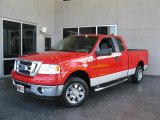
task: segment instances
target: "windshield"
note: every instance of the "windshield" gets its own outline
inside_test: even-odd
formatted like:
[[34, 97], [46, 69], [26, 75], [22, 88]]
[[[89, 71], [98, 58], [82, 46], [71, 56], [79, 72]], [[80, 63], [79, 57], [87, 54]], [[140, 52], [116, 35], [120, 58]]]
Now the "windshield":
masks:
[[51, 50], [60, 51], [76, 52], [91, 52], [98, 38], [98, 37], [82, 36], [71, 36], [73, 37], [68, 37], [62, 40], [52, 47]]

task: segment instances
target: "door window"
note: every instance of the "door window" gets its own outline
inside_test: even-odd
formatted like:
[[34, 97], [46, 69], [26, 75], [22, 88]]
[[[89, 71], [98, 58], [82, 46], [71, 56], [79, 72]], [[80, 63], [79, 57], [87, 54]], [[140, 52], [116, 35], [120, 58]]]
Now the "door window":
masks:
[[115, 48], [111, 38], [106, 38], [102, 39], [100, 43], [99, 44], [99, 45], [96, 50], [97, 51], [101, 51], [103, 49], [107, 48], [111, 48], [113, 53], [114, 51], [115, 53]]

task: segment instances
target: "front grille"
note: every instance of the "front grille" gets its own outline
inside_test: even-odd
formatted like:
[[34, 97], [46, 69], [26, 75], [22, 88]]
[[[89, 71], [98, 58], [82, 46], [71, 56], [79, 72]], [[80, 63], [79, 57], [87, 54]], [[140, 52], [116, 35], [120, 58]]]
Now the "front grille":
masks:
[[29, 61], [19, 59], [15, 61], [15, 69], [18, 73], [30, 76], [35, 76], [37, 73], [41, 65], [41, 62]]
[[21, 59], [20, 64], [31, 66], [32, 64], [32, 62], [29, 62], [23, 61]]
[[30, 75], [30, 71], [25, 70], [21, 70], [20, 68], [19, 72], [27, 75]]

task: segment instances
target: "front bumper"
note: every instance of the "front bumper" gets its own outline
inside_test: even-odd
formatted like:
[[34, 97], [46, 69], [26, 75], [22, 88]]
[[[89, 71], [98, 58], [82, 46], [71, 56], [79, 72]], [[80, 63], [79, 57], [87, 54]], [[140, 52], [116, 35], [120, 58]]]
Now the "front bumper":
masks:
[[13, 85], [17, 90], [17, 86], [19, 85], [24, 86], [24, 91], [22, 92], [30, 95], [33, 95], [39, 97], [45, 97], [43, 98], [48, 97], [56, 97], [61, 95], [62, 93], [63, 87], [64, 85], [51, 86], [37, 85], [26, 83], [15, 80], [12, 79], [13, 83]]

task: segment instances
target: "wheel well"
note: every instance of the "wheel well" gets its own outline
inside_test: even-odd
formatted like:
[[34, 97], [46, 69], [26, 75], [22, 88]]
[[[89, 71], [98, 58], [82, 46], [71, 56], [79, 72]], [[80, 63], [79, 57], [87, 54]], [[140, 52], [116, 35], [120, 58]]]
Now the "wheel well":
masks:
[[79, 70], [77, 71], [76, 71], [71, 74], [70, 74], [65, 83], [67, 83], [67, 81], [68, 81], [70, 77], [78, 77], [82, 79], [87, 83], [88, 87], [90, 87], [90, 80], [89, 76], [85, 71]]
[[137, 66], [142, 66], [143, 69], [144, 67], [144, 65], [143, 61], [140, 61]]

